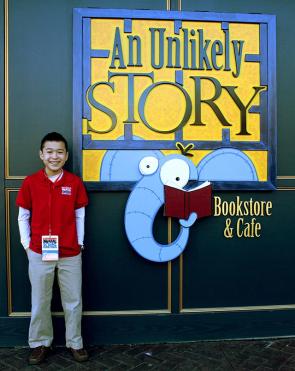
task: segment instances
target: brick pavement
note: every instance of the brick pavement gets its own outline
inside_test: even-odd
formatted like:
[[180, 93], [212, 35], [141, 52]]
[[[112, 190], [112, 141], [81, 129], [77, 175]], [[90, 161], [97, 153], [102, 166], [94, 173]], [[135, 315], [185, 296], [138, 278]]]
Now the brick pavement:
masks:
[[50, 370], [54, 371], [61, 370], [92, 370], [111, 371], [132, 370], [136, 371], [155, 370], [171, 370], [190, 371], [194, 370], [209, 371], [229, 371], [233, 370], [244, 371], [268, 371], [272, 370], [289, 371], [295, 370], [295, 338], [275, 340], [259, 340], [196, 342], [173, 344], [118, 345], [106, 346], [93, 346], [89, 348], [90, 357], [89, 361], [80, 364], [75, 362], [67, 350], [61, 347], [55, 348], [51, 353], [46, 362], [38, 366], [27, 366], [27, 359], [29, 352], [29, 348], [0, 348], [0, 370]]

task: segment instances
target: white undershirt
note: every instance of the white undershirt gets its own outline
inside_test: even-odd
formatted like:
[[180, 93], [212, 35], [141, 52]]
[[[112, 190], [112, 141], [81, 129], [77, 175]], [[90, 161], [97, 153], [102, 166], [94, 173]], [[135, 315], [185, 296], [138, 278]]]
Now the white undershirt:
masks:
[[[31, 233], [30, 220], [31, 214], [30, 210], [20, 207], [19, 206], [18, 224], [20, 233], [21, 243], [25, 249], [29, 248], [31, 237]], [[85, 211], [85, 207], [81, 207], [83, 208], [76, 209], [75, 212], [76, 223], [78, 243], [79, 245], [83, 245], [84, 237], [84, 231]], [[48, 177], [52, 182], [53, 182], [62, 177], [64, 173]]]

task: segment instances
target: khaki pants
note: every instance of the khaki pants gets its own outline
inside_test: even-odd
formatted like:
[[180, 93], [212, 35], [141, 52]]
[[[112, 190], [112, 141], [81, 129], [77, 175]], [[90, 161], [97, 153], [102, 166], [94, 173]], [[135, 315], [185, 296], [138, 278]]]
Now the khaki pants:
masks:
[[31, 284], [31, 301], [32, 305], [31, 312], [31, 319], [29, 331], [29, 346], [33, 348], [43, 345], [49, 347], [53, 339], [53, 333], [51, 312], [52, 289], [56, 268], [59, 287], [60, 287], [61, 299], [65, 317], [66, 335], [66, 346], [76, 349], [84, 348], [81, 335], [81, 319], [82, 309], [81, 286], [82, 282], [81, 261], [81, 254], [73, 257], [65, 258], [61, 258], [55, 262], [43, 262], [40, 255], [28, 248], [29, 270], [29, 276]]

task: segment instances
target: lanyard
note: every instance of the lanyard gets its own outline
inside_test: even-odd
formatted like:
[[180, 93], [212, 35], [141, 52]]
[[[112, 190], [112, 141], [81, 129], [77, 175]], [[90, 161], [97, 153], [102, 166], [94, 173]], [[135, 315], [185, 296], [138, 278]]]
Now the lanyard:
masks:
[[52, 194], [55, 187], [55, 184], [60, 180], [63, 175], [63, 171], [61, 171], [61, 172], [57, 178], [52, 182], [48, 176], [46, 175], [48, 179], [49, 179], [51, 184], [48, 186], [50, 187], [49, 194], [49, 228], [49, 236], [51, 236], [52, 228]]

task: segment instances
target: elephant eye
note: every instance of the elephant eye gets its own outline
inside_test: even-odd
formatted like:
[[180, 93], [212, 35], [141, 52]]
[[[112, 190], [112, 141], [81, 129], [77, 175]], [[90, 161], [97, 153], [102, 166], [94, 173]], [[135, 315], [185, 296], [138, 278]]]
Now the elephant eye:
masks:
[[158, 160], [156, 157], [148, 156], [142, 159], [139, 164], [139, 169], [142, 175], [149, 175], [155, 173], [158, 167]]
[[173, 159], [168, 161], [163, 165], [161, 169], [160, 176], [161, 180], [164, 185], [169, 185], [173, 187], [179, 188], [183, 188], [187, 183], [189, 179], [189, 165], [184, 161], [180, 159]]

